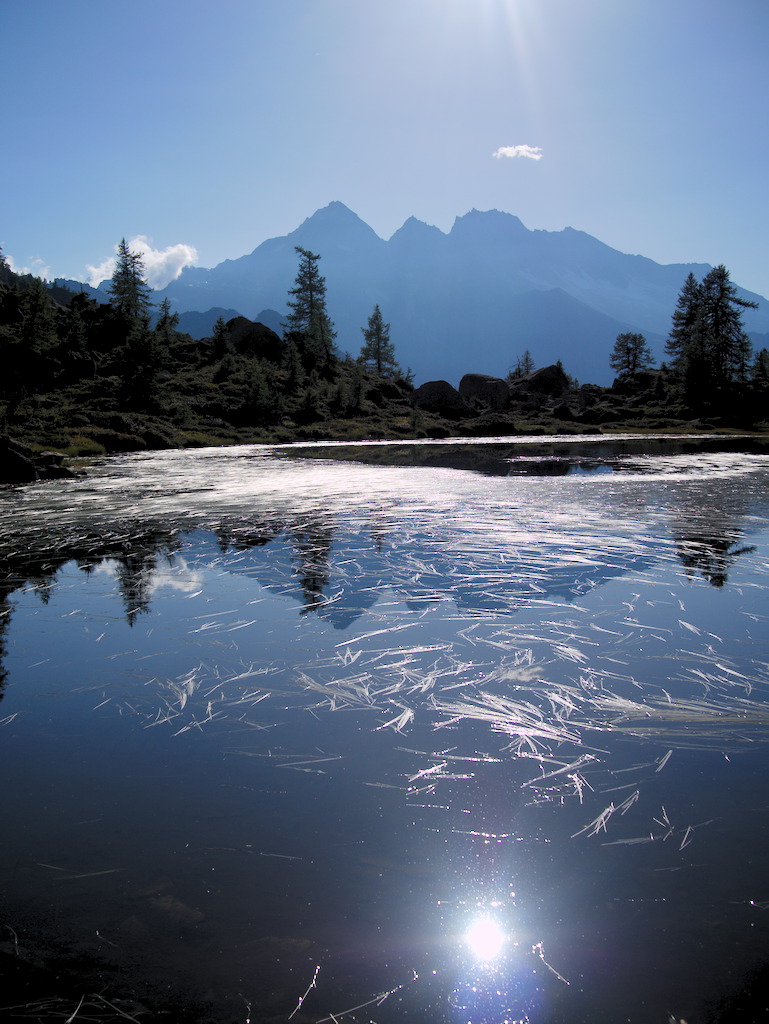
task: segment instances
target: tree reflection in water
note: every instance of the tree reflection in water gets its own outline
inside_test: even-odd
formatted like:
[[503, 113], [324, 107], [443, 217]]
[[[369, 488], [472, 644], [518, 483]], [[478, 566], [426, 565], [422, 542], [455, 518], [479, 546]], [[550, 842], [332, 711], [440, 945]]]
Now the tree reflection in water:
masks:
[[728, 581], [729, 572], [740, 556], [755, 551], [755, 545], [744, 545], [739, 542], [744, 532], [743, 524], [747, 516], [744, 497], [733, 492], [729, 497], [729, 507], [724, 507], [723, 501], [717, 500], [708, 490], [701, 490], [697, 495], [696, 505], [690, 496], [683, 501], [673, 518], [672, 530], [679, 558], [688, 575], [698, 573], [711, 585], [717, 588], [723, 588]]
[[[117, 745], [107, 755], [132, 766], [122, 793], [127, 821], [144, 821], [141, 805], [129, 816], [134, 782], [168, 801], [148, 824], [143, 855], [166, 874], [191, 883], [173, 896], [212, 912], [188, 945], [218, 942], [217, 927], [232, 941], [221, 960], [261, 942], [254, 970], [270, 988], [274, 961], [290, 962], [289, 943], [309, 943], [332, 962], [334, 942], [370, 965], [402, 953], [397, 980], [423, 959], [451, 912], [468, 882], [521, 876], [520, 917], [493, 965], [500, 938], [487, 924], [469, 933], [479, 955], [431, 960], [441, 978], [442, 1022], [542, 1019], [549, 985], [564, 989], [563, 1007], [580, 997], [563, 980], [600, 976], [602, 955], [632, 977], [613, 949], [590, 948], [597, 935], [614, 935], [609, 917], [623, 920], [622, 942], [657, 951], [657, 921], [669, 922], [685, 903], [735, 908], [741, 891], [718, 903], [710, 897], [717, 865], [709, 816], [674, 804], [685, 790], [686, 743], [718, 749], [728, 727], [736, 747], [761, 736], [762, 650], [739, 643], [750, 605], [728, 578], [764, 580], [745, 534], [765, 532], [769, 519], [761, 490], [665, 478], [658, 486], [619, 472], [603, 478], [510, 480], [440, 471], [404, 497], [396, 491], [422, 472], [394, 476], [393, 496], [353, 494], [357, 475], [313, 465], [307, 490], [288, 471], [237, 510], [204, 505], [202, 513], [153, 516], [93, 520], [86, 531], [73, 513], [61, 529], [19, 530], [0, 539], [2, 632], [18, 602], [20, 650], [30, 651], [40, 625], [63, 644], [58, 662], [15, 658], [21, 700], [29, 682], [32, 730], [40, 707], [51, 708], [45, 736], [68, 755], [78, 706], [94, 728], [80, 748], [123, 733], [162, 753], [156, 765]], [[148, 915], [126, 879], [126, 894], [116, 885], [111, 937], [122, 942], [124, 921]], [[132, 633], [113, 621], [96, 647], [94, 624], [117, 595]], [[710, 875], [686, 876], [693, 839], [697, 856], [714, 868]], [[118, 859], [81, 866], [106, 884]], [[89, 791], [90, 779], [74, 772], [71, 785], [77, 800]], [[12, 596], [25, 588], [53, 601], [44, 617], [32, 596]], [[470, 921], [462, 920], [442, 949], [467, 937]], [[294, 973], [275, 1002], [296, 1002]], [[158, 911], [157, 878], [140, 880]], [[62, 710], [72, 716], [73, 730], [59, 740]], [[718, 797], [696, 777], [696, 793], [715, 804]], [[696, 762], [716, 776], [726, 760]], [[166, 757], [183, 765], [178, 778], [164, 767]], [[94, 573], [94, 587], [79, 587], [79, 574]], [[77, 810], [78, 827], [98, 818]], [[55, 691], [47, 679], [64, 667]], [[406, 1012], [400, 1019], [440, 1019]], [[725, 638], [714, 651], [713, 628]]]
[[296, 573], [304, 599], [304, 612], [319, 610], [326, 600], [325, 590], [329, 585], [331, 569], [331, 552], [334, 529], [326, 522], [316, 520], [290, 529], [289, 533], [295, 553], [294, 558]]
[[728, 581], [728, 571], [739, 556], [756, 550], [755, 545], [740, 545], [737, 539], [739, 532], [730, 532], [730, 534], [699, 536], [689, 534], [675, 537], [681, 562], [686, 569], [696, 571], [709, 583], [715, 587], [723, 587]]
[[[0, 542], [0, 602], [0, 697], [4, 678], [5, 640], [13, 608], [11, 594], [22, 589], [34, 589], [41, 602], [47, 603], [61, 567], [73, 560], [85, 574], [102, 564], [112, 563], [128, 625], [150, 611], [154, 578], [163, 562], [172, 566], [174, 555], [181, 550], [188, 532], [182, 527], [138, 520], [101, 534], [94, 532], [66, 537], [37, 532], [10, 536]], [[329, 611], [329, 586], [334, 569], [333, 548], [338, 527], [331, 516], [293, 516], [264, 515], [220, 522], [214, 532], [219, 551], [226, 557], [229, 552], [245, 553], [285, 538], [293, 549], [291, 579], [281, 581], [280, 587], [301, 597], [304, 613], [330, 614], [333, 623], [344, 627], [372, 606], [371, 573], [381, 582], [382, 566], [358, 566], [358, 574], [339, 574], [344, 593], [335, 614]], [[671, 525], [678, 558], [688, 573], [697, 572], [711, 585], [720, 588], [727, 584], [729, 571], [740, 556], [755, 551], [755, 545], [740, 545], [742, 530], [739, 513], [724, 514], [722, 506], [704, 503], [692, 508], [680, 508]], [[451, 553], [446, 550], [433, 565], [429, 584], [435, 600], [446, 597], [473, 602], [472, 588], [466, 592], [457, 591], [455, 568]], [[584, 567], [577, 565], [570, 571], [562, 566], [551, 577], [548, 590], [567, 600], [585, 589]], [[372, 512], [368, 531], [375, 556], [381, 556], [387, 534], [377, 513]], [[397, 584], [407, 602], [426, 598], [415, 574], [411, 588], [400, 578]], [[590, 586], [609, 580], [617, 571], [607, 567], [592, 580]], [[515, 565], [508, 566], [508, 585], [515, 588]], [[342, 564], [347, 556], [341, 547], [336, 558]], [[511, 610], [511, 604], [498, 600], [495, 606]], [[523, 560], [519, 570], [523, 577], [528, 569]], [[619, 573], [629, 571], [634, 565], [629, 563]], [[251, 571], [260, 574], [256, 563]]]

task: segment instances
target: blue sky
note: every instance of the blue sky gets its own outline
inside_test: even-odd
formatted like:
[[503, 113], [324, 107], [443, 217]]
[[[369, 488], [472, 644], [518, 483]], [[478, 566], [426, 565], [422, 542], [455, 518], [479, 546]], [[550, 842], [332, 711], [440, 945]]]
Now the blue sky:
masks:
[[769, 118], [769, 3], [762, 0], [450, 0], [67, 0], [26, 0], [1, 5], [0, 54], [4, 88], [0, 166], [0, 243], [17, 268], [81, 279], [111, 256], [120, 237], [148, 239], [148, 266], [167, 275], [188, 260], [207, 267], [250, 251], [265, 239], [290, 232], [318, 208], [339, 199], [387, 238], [411, 215], [448, 231], [455, 217], [473, 208], [513, 212], [530, 228], [584, 230], [616, 248], [663, 262], [724, 262], [738, 283], [769, 297]]

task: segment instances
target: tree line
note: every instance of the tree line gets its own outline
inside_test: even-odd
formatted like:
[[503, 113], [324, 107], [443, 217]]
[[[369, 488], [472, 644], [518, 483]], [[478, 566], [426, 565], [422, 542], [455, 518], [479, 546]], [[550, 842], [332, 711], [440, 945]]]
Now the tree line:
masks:
[[104, 304], [28, 276], [15, 275], [0, 251], [0, 353], [5, 371], [0, 380], [0, 415], [8, 426], [52, 418], [51, 405], [62, 406], [60, 412], [106, 422], [107, 414], [120, 411], [168, 418], [182, 429], [203, 421], [222, 421], [237, 428], [268, 426], [287, 418], [299, 424], [366, 413], [366, 396], [379, 381], [410, 390], [410, 373], [399, 367], [389, 329], [377, 304], [362, 331], [362, 346], [356, 358], [338, 352], [335, 327], [327, 312], [325, 280], [319, 272], [320, 256], [297, 246], [297, 276], [288, 296], [288, 311], [281, 338], [263, 327], [235, 336], [221, 318], [214, 326], [212, 337], [197, 341], [179, 330], [179, 318], [166, 298], [154, 310], [142, 260], [123, 239], [118, 246], [115, 268], [108, 287], [109, 301]]
[[[718, 409], [729, 410], [746, 397], [764, 397], [769, 384], [769, 351], [765, 348], [755, 351], [743, 325], [742, 314], [745, 309], [757, 308], [758, 303], [740, 297], [726, 267], [719, 264], [700, 281], [690, 272], [681, 288], [673, 314], [671, 328], [665, 344], [667, 360], [660, 369], [665, 377], [665, 385], [671, 397], [680, 399], [692, 410]], [[610, 366], [620, 378], [630, 379], [655, 368], [655, 362], [645, 336], [639, 333], [625, 332], [618, 335], [610, 357]]]
[[[377, 303], [362, 330], [362, 344], [357, 356], [339, 353], [336, 330], [327, 308], [325, 279], [320, 272], [320, 255], [296, 246], [298, 265], [295, 280], [287, 295], [287, 313], [280, 336], [259, 324], [216, 321], [211, 337], [197, 341], [179, 330], [179, 318], [165, 298], [155, 310], [141, 257], [121, 240], [106, 305], [30, 276], [14, 274], [0, 252], [0, 356], [5, 371], [0, 377], [0, 422], [18, 433], [44, 423], [54, 447], [57, 425], [63, 436], [77, 428], [85, 439], [112, 449], [131, 442], [112, 435], [129, 431], [120, 414], [154, 416], [189, 434], [195, 430], [301, 428], [317, 423], [371, 417], [391, 400], [402, 404], [412, 391], [412, 373], [399, 366], [390, 328]], [[740, 297], [725, 267], [717, 266], [700, 281], [690, 274], [680, 291], [666, 345], [667, 361], [656, 371], [651, 350], [643, 334], [627, 331], [618, 335], [609, 360], [619, 382], [632, 382], [655, 369], [657, 393], [680, 419], [716, 413], [735, 417], [736, 426], [765, 419], [762, 403], [769, 390], [769, 351], [754, 352], [742, 323], [742, 313], [756, 304]], [[512, 383], [533, 373], [535, 362], [528, 348], [507, 375]], [[158, 436], [147, 443], [179, 443], [181, 439]]]

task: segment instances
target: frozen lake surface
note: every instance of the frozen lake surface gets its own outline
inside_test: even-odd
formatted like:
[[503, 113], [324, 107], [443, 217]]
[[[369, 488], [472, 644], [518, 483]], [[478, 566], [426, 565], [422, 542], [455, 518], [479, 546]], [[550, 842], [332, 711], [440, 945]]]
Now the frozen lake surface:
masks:
[[769, 959], [769, 809], [766, 741], [769, 737], [769, 457], [757, 442], [567, 438], [442, 444], [227, 448], [150, 453], [105, 459], [84, 478], [0, 491], [2, 833], [0, 849], [0, 940], [49, 927], [74, 949], [115, 964], [135, 992], [201, 1002], [214, 1023], [278, 1021], [582, 1024], [700, 1022]]

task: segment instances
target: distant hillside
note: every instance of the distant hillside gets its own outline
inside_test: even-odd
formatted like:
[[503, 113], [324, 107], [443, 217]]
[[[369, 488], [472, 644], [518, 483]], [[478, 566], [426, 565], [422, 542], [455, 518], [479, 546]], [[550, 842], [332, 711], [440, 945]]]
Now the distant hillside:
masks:
[[200, 339], [212, 336], [214, 325], [219, 318], [226, 322], [239, 315], [237, 310], [214, 307], [204, 312], [190, 311], [181, 313], [179, 319], [178, 330], [185, 333], [196, 339]]
[[105, 303], [109, 302], [109, 281], [103, 282], [97, 289], [86, 283], [60, 278], [56, 278], [53, 283], [57, 286], [65, 288], [77, 294], [83, 292], [90, 298], [100, 303]]
[[[681, 285], [690, 270], [700, 279], [711, 268], [704, 264], [661, 265], [641, 256], [624, 254], [571, 227], [558, 232], [527, 229], [517, 217], [496, 211], [473, 211], [457, 219], [448, 234], [411, 218], [386, 242], [342, 203], [335, 202], [315, 213], [289, 235], [265, 241], [251, 253], [209, 269], [188, 268], [157, 297], [167, 296], [179, 312], [214, 310], [217, 306], [258, 320], [265, 309], [277, 311], [278, 322], [285, 316], [287, 295], [297, 271], [296, 244], [321, 254], [321, 270], [327, 282], [329, 312], [337, 327], [339, 348], [357, 355], [362, 341], [361, 329], [377, 302], [389, 324], [400, 364], [412, 367], [417, 382], [442, 377], [456, 384], [465, 371], [502, 375], [527, 348], [539, 367], [561, 359], [568, 372], [583, 382], [610, 383], [609, 354], [619, 331], [644, 332], [658, 359], [663, 359], [664, 342]], [[745, 326], [751, 333], [769, 333], [769, 304], [760, 296], [741, 290], [743, 296], [760, 301], [759, 310], [745, 312]]]

